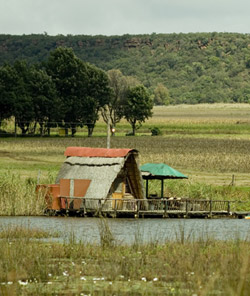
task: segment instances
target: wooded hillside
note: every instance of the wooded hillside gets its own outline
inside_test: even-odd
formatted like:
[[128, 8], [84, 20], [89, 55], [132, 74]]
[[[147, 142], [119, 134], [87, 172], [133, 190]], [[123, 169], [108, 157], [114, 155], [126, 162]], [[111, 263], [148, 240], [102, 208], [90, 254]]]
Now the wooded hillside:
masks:
[[0, 66], [7, 62], [12, 63], [16, 60], [24, 59], [31, 63], [41, 62], [47, 59], [50, 51], [60, 46], [72, 47], [76, 55], [83, 60], [94, 64], [103, 70], [120, 69], [124, 75], [134, 75], [149, 89], [152, 94], [164, 88], [165, 98], [165, 103], [193, 103], [216, 102], [250, 102], [250, 35], [233, 33], [200, 33], [178, 34], [160, 34], [142, 35], [104, 36], [66, 35], [50, 36], [46, 34], [40, 35], [24, 35], [20, 36], [6, 35], [0, 35]]

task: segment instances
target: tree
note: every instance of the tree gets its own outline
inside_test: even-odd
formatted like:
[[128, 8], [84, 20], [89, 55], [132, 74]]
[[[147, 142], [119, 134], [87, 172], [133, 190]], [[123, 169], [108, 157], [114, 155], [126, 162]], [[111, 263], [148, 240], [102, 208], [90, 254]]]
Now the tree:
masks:
[[124, 76], [120, 70], [112, 69], [107, 72], [109, 80], [109, 85], [111, 89], [111, 96], [108, 104], [107, 104], [101, 109], [101, 113], [104, 121], [106, 124], [110, 123], [110, 129], [113, 136], [115, 133], [113, 129], [123, 116], [123, 112], [122, 107], [126, 99], [129, 88], [138, 84], [138, 80], [132, 77], [128, 76]]
[[8, 118], [14, 114], [16, 123], [22, 131], [22, 135], [24, 135], [28, 132], [35, 132], [37, 124], [39, 122], [41, 131], [43, 133], [45, 122], [50, 122], [56, 112], [55, 109], [55, 87], [50, 77], [42, 70], [37, 69], [33, 66], [28, 66], [25, 61], [16, 61], [13, 66], [5, 65], [0, 70], [0, 104], [1, 108], [0, 115], [0, 121], [5, 118]]
[[16, 96], [13, 86], [16, 84], [17, 78], [16, 72], [14, 71], [12, 67], [6, 64], [0, 68], [0, 127], [3, 120], [9, 118], [13, 115]]
[[88, 137], [92, 136], [93, 130], [95, 126], [96, 122], [99, 118], [99, 113], [101, 108], [102, 108], [110, 102], [111, 95], [111, 91], [108, 85], [108, 78], [105, 72], [92, 65], [88, 64], [87, 63], [88, 85], [85, 99], [82, 101], [81, 108], [82, 119], [85, 123], [88, 129]]
[[152, 100], [148, 92], [144, 86], [142, 85], [138, 85], [138, 86], [131, 88], [128, 93], [126, 102], [124, 106], [123, 107], [123, 114], [126, 119], [130, 124], [132, 128], [132, 135], [135, 135], [135, 131], [141, 126], [142, 122], [145, 122], [145, 120], [152, 116], [153, 101]]
[[30, 70], [29, 91], [32, 97], [33, 106], [34, 110], [34, 115], [35, 125], [39, 122], [40, 130], [41, 137], [46, 132], [50, 135], [50, 128], [53, 124], [52, 123], [53, 121], [57, 121], [59, 117], [60, 102], [56, 96], [56, 89], [51, 77], [43, 70], [34, 68], [33, 66]]
[[14, 110], [13, 114], [15, 118], [16, 123], [22, 131], [22, 135], [25, 135], [28, 131], [33, 133], [35, 128], [31, 129], [31, 125], [34, 120], [34, 107], [31, 94], [29, 90], [29, 83], [31, 75], [30, 74], [30, 69], [25, 61], [15, 61], [13, 68], [16, 73], [17, 80], [14, 86], [13, 84], [13, 89], [15, 93], [15, 99]]
[[46, 67], [48, 73], [52, 78], [56, 86], [57, 94], [59, 98], [61, 103], [60, 114], [62, 124], [66, 129], [71, 128], [73, 137], [76, 131], [76, 126], [82, 125], [81, 119], [81, 115], [79, 111], [82, 104], [81, 100], [82, 100], [86, 97], [88, 81], [87, 68], [86, 64], [76, 57], [72, 49], [60, 47], [55, 50], [51, 52]]
[[161, 83], [159, 83], [155, 89], [154, 92], [154, 103], [157, 105], [168, 105], [170, 100], [170, 97], [168, 89]]
[[72, 49], [68, 48], [59, 47], [51, 53], [47, 63], [47, 69], [48, 73], [52, 78], [56, 86], [58, 96], [61, 102], [61, 118], [62, 122], [66, 128], [71, 128], [72, 136], [74, 136], [77, 126], [87, 125], [88, 129], [88, 135], [91, 136], [93, 132], [93, 129], [98, 118], [98, 113], [103, 106], [108, 103], [110, 97], [110, 93], [108, 85], [108, 79], [106, 74], [101, 70], [93, 66], [82, 61], [76, 57]]

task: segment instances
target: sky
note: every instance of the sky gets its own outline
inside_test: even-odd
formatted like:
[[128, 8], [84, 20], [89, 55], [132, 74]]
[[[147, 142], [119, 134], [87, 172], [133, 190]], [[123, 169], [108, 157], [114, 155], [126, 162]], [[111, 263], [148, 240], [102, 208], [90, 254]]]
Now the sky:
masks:
[[250, 0], [197, 0], [0, 0], [0, 34], [10, 34], [14, 35], [31, 34], [42, 34], [46, 32], [49, 35], [67, 34], [78, 35], [104, 35], [109, 36], [113, 35], [136, 34], [167, 33], [212, 32], [227, 32], [250, 33]]

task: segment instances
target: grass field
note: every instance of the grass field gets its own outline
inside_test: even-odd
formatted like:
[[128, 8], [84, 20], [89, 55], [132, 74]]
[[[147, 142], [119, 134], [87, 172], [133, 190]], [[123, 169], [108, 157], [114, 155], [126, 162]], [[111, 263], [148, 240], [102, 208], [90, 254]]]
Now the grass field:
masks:
[[[124, 121], [117, 125], [117, 135], [111, 139], [111, 148], [137, 148], [140, 152], [140, 160], [141, 164], [148, 162], [164, 162], [185, 174], [189, 176], [189, 180], [179, 181], [166, 181], [165, 193], [169, 195], [187, 196], [193, 198], [215, 198], [249, 200], [250, 192], [250, 104], [217, 104], [213, 105], [203, 105], [158, 107], [154, 107], [154, 116], [139, 129], [135, 137], [124, 136], [130, 129], [129, 125]], [[0, 138], [0, 181], [6, 184], [15, 177], [15, 182], [25, 184], [26, 188], [33, 188], [37, 182], [42, 183], [54, 182], [55, 177], [64, 159], [64, 150], [69, 146], [106, 147], [106, 127], [101, 120], [97, 125], [92, 138], [83, 136], [84, 131], [79, 131], [75, 138], [69, 137], [52, 137]], [[158, 127], [162, 132], [162, 136], [151, 136], [149, 127]], [[157, 183], [152, 185], [152, 190], [159, 191]], [[230, 185], [234, 179], [234, 186]]]

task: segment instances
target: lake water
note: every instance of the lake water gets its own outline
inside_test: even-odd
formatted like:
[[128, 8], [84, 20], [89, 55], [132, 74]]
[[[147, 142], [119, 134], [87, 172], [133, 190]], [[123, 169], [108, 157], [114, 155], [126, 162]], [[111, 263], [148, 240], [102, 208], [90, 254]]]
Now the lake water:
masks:
[[[205, 239], [210, 237], [223, 240], [236, 239], [245, 239], [250, 240], [250, 220], [242, 219], [123, 219], [106, 219], [108, 225], [113, 235], [117, 242], [127, 244], [131, 244], [136, 241], [151, 242], [181, 239], [182, 235], [186, 238], [197, 239], [203, 238]], [[0, 217], [0, 227], [11, 225], [15, 226], [20, 225], [32, 228], [37, 228], [48, 231], [60, 233], [60, 237], [55, 240], [64, 241], [70, 239], [73, 234], [78, 241], [99, 243], [100, 239], [100, 224], [103, 219], [97, 218], [63, 217]]]

